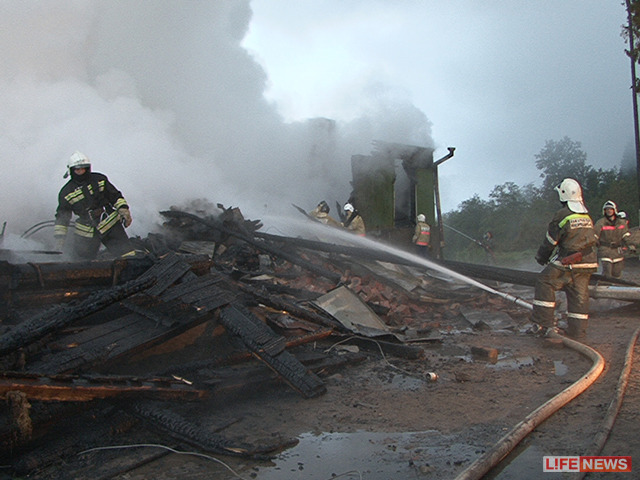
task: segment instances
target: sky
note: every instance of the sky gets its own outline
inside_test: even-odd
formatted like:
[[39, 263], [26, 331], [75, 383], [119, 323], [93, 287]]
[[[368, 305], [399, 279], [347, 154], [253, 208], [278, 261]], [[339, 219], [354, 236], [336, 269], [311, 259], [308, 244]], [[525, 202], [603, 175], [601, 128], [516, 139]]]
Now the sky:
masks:
[[317, 116], [346, 120], [359, 116], [381, 91], [411, 103], [425, 114], [431, 126], [430, 139], [424, 139], [424, 146], [434, 143], [436, 160], [447, 153], [446, 147], [456, 146], [455, 157], [439, 168], [443, 210], [447, 212], [475, 194], [486, 199], [494, 186], [510, 181], [520, 185], [540, 182], [534, 159], [548, 140], [561, 140], [565, 135], [581, 144], [591, 166], [608, 169], [619, 166], [624, 150], [633, 144], [633, 126], [630, 63], [624, 52], [626, 44], [620, 33], [627, 16], [621, 1], [590, 0], [492, 0], [480, 2], [472, 0], [389, 0], [316, 1], [256, 0], [252, 2], [253, 18], [244, 44], [266, 70], [269, 80], [266, 94], [288, 121]]
[[494, 186], [509, 181], [522, 185], [539, 180], [534, 158], [547, 140], [567, 137], [580, 142], [594, 167], [614, 168], [632, 137], [629, 63], [620, 31], [626, 15], [620, 3], [597, 0], [530, 1], [332, 0], [229, 0], [176, 2], [172, 0], [38, 0], [3, 0], [0, 4], [0, 161], [5, 166], [0, 188], [7, 233], [17, 235], [38, 222], [53, 219], [68, 157], [77, 149], [91, 158], [93, 170], [106, 174], [129, 202], [134, 222], [128, 234], [144, 236], [162, 223], [161, 210], [211, 205], [239, 206], [248, 219], [297, 214], [291, 202], [310, 210], [321, 200], [344, 202], [350, 194], [351, 155], [371, 153], [374, 139], [434, 148], [436, 160], [456, 146], [455, 156], [440, 166], [439, 175], [443, 211], [450, 211], [475, 194], [485, 199]]

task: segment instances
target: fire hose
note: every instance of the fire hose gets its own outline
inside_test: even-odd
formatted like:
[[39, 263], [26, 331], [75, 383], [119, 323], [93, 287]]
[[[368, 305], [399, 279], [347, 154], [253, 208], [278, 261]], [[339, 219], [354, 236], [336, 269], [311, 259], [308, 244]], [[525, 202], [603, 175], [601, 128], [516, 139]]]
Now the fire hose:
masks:
[[536, 409], [504, 436], [489, 450], [456, 477], [456, 480], [465, 480], [480, 479], [516, 447], [518, 443], [522, 440], [546, 419], [583, 392], [594, 383], [604, 369], [605, 363], [600, 353], [588, 346], [558, 334], [552, 334], [552, 337], [561, 339], [564, 345], [580, 353], [593, 360], [593, 364], [589, 371], [569, 387]]
[[[456, 480], [473, 480], [481, 478], [507, 456], [523, 438], [554, 413], [579, 395], [592, 385], [604, 370], [605, 362], [601, 354], [589, 346], [555, 333], [550, 337], [560, 339], [565, 346], [574, 350], [585, 356], [593, 361], [592, 367], [583, 376], [570, 386], [532, 412], [503, 437], [489, 450], [456, 477]], [[634, 347], [640, 334], [640, 327], [632, 337], [628, 347], [624, 367], [619, 379], [615, 397], [610, 404], [601, 431], [595, 438], [589, 455], [597, 455], [602, 449], [608, 437], [620, 407], [628, 379]], [[532, 309], [532, 305], [514, 296], [489, 288], [489, 291], [517, 304]], [[579, 474], [574, 480], [581, 480], [585, 474]]]

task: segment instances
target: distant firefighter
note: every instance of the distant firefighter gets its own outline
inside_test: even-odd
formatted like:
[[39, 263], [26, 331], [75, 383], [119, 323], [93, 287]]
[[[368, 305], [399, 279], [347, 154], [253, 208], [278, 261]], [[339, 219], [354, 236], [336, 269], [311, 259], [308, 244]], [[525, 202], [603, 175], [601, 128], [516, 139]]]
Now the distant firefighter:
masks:
[[91, 163], [88, 157], [77, 151], [70, 158], [67, 166], [68, 170], [64, 177], [71, 177], [59, 192], [58, 205], [55, 216], [54, 234], [58, 251], [63, 249], [71, 218], [75, 213], [74, 246], [75, 254], [80, 258], [90, 260], [96, 258], [100, 245], [104, 244], [108, 251], [115, 256], [134, 256], [135, 251], [124, 229], [131, 224], [132, 219], [128, 205], [121, 192], [103, 174], [91, 171]]
[[363, 219], [358, 212], [351, 203], [347, 203], [343, 206], [346, 215], [346, 219], [341, 225], [348, 230], [360, 236], [365, 236], [366, 232], [365, 224]]
[[601, 265], [602, 271], [602, 275], [606, 277], [620, 278], [624, 267], [624, 263], [623, 248], [628, 248], [627, 241], [631, 235], [628, 229], [626, 218], [621, 218], [615, 202], [608, 200], [603, 204], [602, 211], [603, 217], [598, 220], [595, 225], [596, 237], [598, 241], [598, 259]]
[[424, 214], [419, 214], [417, 217], [417, 221], [412, 241], [415, 244], [418, 255], [425, 257], [429, 256], [430, 252], [431, 235], [430, 234], [430, 225], [426, 222], [426, 218]]
[[316, 208], [308, 214], [322, 223], [328, 225], [336, 227], [340, 227], [342, 225], [338, 221], [332, 218], [329, 214], [330, 208], [326, 201], [323, 200], [318, 204]]

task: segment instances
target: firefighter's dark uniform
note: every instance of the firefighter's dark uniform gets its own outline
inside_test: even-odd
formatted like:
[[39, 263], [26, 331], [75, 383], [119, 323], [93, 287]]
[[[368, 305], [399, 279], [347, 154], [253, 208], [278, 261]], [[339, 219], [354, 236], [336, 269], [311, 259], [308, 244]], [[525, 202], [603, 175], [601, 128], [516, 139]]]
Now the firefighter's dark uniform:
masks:
[[622, 274], [624, 263], [624, 257], [622, 253], [622, 247], [626, 245], [626, 241], [631, 235], [628, 229], [627, 221], [614, 215], [612, 219], [605, 217], [601, 218], [596, 222], [595, 227], [596, 236], [598, 240], [598, 258], [602, 266], [602, 274], [609, 277], [620, 278]]
[[54, 236], [58, 238], [66, 236], [72, 215], [76, 215], [74, 234], [74, 249], [77, 256], [84, 259], [94, 259], [97, 255], [101, 242], [115, 256], [129, 256], [135, 255], [135, 251], [120, 221], [118, 209], [129, 208], [122, 194], [108, 179], [103, 173], [89, 172], [82, 182], [73, 176], [60, 190], [55, 218]]
[[575, 213], [565, 206], [554, 215], [548, 227], [545, 239], [537, 251], [536, 260], [542, 264], [549, 262], [537, 277], [533, 307], [533, 321], [544, 327], [555, 327], [556, 292], [561, 290], [566, 293], [568, 306], [568, 321], [571, 330], [572, 323], [586, 325], [589, 315], [589, 298], [588, 287], [591, 274], [596, 271], [598, 266], [595, 246], [596, 240], [593, 222], [588, 213]]

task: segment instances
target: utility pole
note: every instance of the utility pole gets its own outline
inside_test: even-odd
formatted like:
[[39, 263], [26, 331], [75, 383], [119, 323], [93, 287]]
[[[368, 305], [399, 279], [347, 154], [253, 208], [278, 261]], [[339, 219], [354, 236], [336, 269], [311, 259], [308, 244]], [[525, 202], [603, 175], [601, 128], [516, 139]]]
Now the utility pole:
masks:
[[633, 17], [631, 9], [632, 0], [625, 0], [627, 9], [628, 17], [629, 52], [630, 60], [631, 58], [632, 94], [633, 108], [634, 130], [636, 161], [636, 172], [639, 201], [639, 206], [638, 217], [640, 222], [640, 132], [638, 118], [638, 110], [637, 93], [636, 89], [637, 85], [636, 68], [636, 53], [633, 23]]

